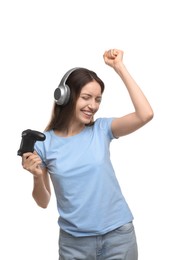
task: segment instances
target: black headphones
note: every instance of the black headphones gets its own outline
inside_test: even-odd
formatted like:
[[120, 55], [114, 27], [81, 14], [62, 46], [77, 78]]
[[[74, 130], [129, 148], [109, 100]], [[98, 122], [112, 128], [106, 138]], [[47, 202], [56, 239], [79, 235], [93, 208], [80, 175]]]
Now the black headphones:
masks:
[[67, 86], [66, 82], [71, 73], [77, 69], [78, 69], [78, 67], [74, 67], [76, 68], [73, 68], [66, 72], [62, 79], [61, 80], [59, 86], [55, 89], [54, 94], [54, 98], [57, 105], [62, 105], [62, 106], [67, 104], [69, 100], [70, 96], [70, 89], [68, 85]]

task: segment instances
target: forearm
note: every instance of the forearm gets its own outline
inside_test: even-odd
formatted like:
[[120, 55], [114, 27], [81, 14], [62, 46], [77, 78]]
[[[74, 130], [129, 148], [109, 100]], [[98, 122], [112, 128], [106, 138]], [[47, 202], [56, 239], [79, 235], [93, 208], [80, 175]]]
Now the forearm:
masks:
[[153, 115], [153, 112], [151, 107], [147, 99], [142, 91], [130, 74], [123, 63], [119, 63], [115, 70], [121, 78], [125, 85], [128, 91], [132, 102], [135, 109], [135, 111], [142, 121], [147, 121], [151, 119]]
[[50, 190], [46, 187], [44, 178], [41, 174], [41, 176], [34, 176], [33, 179], [34, 185], [32, 194], [34, 199], [39, 206], [43, 208], [46, 208], [50, 200], [51, 193], [50, 195]]

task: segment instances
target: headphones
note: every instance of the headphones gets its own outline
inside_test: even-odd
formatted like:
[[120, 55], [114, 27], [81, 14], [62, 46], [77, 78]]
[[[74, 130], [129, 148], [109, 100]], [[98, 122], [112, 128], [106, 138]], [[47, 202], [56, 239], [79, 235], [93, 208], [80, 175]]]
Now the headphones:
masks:
[[66, 72], [62, 79], [61, 80], [59, 86], [55, 89], [54, 94], [54, 99], [57, 105], [61, 105], [62, 106], [67, 104], [69, 100], [70, 96], [70, 89], [68, 85], [67, 86], [66, 82], [71, 73], [77, 69], [78, 69], [78, 67], [74, 67], [76, 68], [73, 68]]

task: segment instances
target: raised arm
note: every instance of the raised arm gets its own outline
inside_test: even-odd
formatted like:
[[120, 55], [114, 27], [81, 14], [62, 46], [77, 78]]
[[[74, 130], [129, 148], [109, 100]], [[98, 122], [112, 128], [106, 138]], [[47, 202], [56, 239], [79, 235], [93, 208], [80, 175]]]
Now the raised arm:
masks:
[[147, 99], [142, 91], [130, 74], [127, 69], [123, 63], [123, 51], [115, 49], [111, 49], [111, 50], [105, 52], [103, 56], [105, 63], [113, 68], [119, 76], [120, 76], [126, 87], [134, 107], [134, 112], [132, 112], [128, 114], [114, 120], [113, 119], [112, 126], [112, 131], [114, 136], [117, 137], [123, 136], [131, 133], [135, 131], [140, 128], [147, 123], [153, 118], [153, 111]]

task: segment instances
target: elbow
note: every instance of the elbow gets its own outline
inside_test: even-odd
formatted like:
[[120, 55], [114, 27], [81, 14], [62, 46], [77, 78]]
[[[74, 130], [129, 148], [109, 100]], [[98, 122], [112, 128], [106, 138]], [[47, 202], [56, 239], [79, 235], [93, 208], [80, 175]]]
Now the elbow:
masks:
[[50, 200], [50, 196], [49, 196], [43, 200], [43, 199], [38, 198], [34, 196], [34, 194], [32, 194], [33, 196], [33, 198], [38, 206], [44, 209], [46, 209], [48, 206]]
[[154, 116], [154, 114], [152, 110], [150, 111], [143, 116], [142, 120], [143, 124], [145, 124], [152, 120]]
[[37, 205], [42, 208], [45, 209], [48, 207], [49, 201], [47, 202], [42, 202], [36, 201]]
[[148, 122], [152, 120], [154, 116], [154, 113], [152, 109], [148, 114]]
[[42, 205], [37, 203], [38, 206], [44, 209], [46, 209], [48, 206], [48, 204], [42, 204]]

